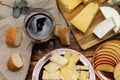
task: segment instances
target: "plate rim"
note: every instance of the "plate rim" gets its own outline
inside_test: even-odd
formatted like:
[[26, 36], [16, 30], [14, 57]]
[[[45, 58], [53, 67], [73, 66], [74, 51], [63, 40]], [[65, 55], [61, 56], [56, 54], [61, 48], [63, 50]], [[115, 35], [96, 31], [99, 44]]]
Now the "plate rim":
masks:
[[[92, 65], [88, 59], [86, 58], [88, 57], [86, 57], [80, 52], [79, 51], [67, 48], [57, 48], [59, 49], [55, 49], [49, 52], [47, 52], [47, 54], [40, 59], [39, 60], [35, 66], [32, 74], [32, 80], [39, 80], [39, 71], [40, 71], [42, 67], [45, 63], [47, 61], [46, 57], [52, 55], [53, 54], [57, 54], [53, 52], [58, 51], [69, 51], [80, 54], [79, 58], [80, 57], [79, 61], [80, 60], [85, 66], [85, 62], [83, 63], [81, 60], [81, 58], [86, 59], [84, 60], [88, 62], [86, 64], [88, 64], [90, 68], [89, 67], [89, 72], [93, 74], [90, 74], [90, 80], [96, 80], [96, 78], [94, 70]], [[58, 54], [60, 54], [59, 52]], [[48, 59], [49, 59], [49, 58], [48, 57]], [[38, 69], [38, 67], [39, 67], [39, 68]]]

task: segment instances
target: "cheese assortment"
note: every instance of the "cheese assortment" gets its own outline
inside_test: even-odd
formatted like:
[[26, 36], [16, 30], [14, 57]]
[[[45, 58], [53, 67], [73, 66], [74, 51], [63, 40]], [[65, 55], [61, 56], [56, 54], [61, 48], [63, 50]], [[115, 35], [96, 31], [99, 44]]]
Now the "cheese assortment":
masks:
[[113, 8], [112, 7], [102, 6], [104, 7], [100, 7], [100, 9], [103, 14], [105, 18], [109, 18], [112, 17], [114, 21], [116, 26], [115, 25], [114, 32], [117, 33], [119, 31], [120, 27], [120, 16], [118, 12]]
[[62, 9], [69, 13], [75, 8], [83, 1], [81, 0], [58, 0], [58, 2]]
[[[65, 51], [67, 52], [63, 55], [55, 54], [54, 54], [51, 56], [49, 60], [51, 61], [45, 65], [44, 68], [42, 76], [42, 80], [50, 80], [48, 79], [53, 80], [62, 80], [60, 79], [65, 80], [75, 80], [80, 79], [89, 80], [90, 73], [89, 70], [89, 66], [85, 65], [87, 66], [81, 65], [76, 64], [78, 65], [75, 64], [79, 61], [79, 54], [75, 53], [73, 54], [70, 52]], [[63, 65], [60, 65], [61, 64]]]
[[112, 32], [112, 30], [115, 26], [113, 19], [114, 18], [108, 18], [106, 19], [97, 25], [93, 31], [94, 34], [100, 39], [102, 39], [106, 34], [107, 36], [107, 32], [108, 34], [111, 30]]
[[92, 2], [90, 3], [77, 15], [71, 20], [71, 24], [79, 30], [83, 32], [84, 33], [86, 33], [89, 27], [97, 12], [99, 8], [98, 4]]

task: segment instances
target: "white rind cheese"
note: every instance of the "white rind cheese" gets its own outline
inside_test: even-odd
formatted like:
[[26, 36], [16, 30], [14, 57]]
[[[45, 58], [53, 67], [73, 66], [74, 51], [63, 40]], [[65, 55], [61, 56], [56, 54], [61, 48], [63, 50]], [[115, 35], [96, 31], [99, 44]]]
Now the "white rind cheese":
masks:
[[120, 16], [118, 12], [113, 8], [105, 6], [104, 7], [100, 7], [100, 9], [103, 14], [105, 18], [109, 18], [112, 17], [115, 23], [116, 27], [114, 28], [114, 32], [117, 33], [119, 31], [120, 27]]
[[115, 25], [112, 18], [107, 18], [107, 19], [98, 24], [93, 31], [93, 32], [100, 40], [102, 38], [108, 33], [115, 27]]

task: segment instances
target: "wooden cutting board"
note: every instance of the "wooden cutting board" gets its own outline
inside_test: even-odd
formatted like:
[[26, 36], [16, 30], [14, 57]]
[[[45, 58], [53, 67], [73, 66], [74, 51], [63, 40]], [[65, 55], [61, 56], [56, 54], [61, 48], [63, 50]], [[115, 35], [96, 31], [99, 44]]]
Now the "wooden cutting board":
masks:
[[[70, 13], [66, 13], [65, 11], [60, 8], [60, 5], [59, 7], [61, 11], [62, 12], [65, 19], [66, 19], [66, 23], [67, 22], [69, 27], [70, 27], [73, 34], [80, 47], [85, 50], [103, 41], [109, 38], [115, 36], [113, 35], [117, 35], [112, 31], [106, 35], [103, 39], [99, 39], [92, 33], [94, 28], [95, 28], [96, 25], [105, 19], [100, 10], [99, 10], [91, 24], [86, 34], [83, 33], [76, 28], [72, 25], [71, 24], [70, 22], [73, 18], [74, 17], [80, 12], [81, 12], [81, 11], [85, 6], [82, 4], [81, 4]], [[96, 2], [100, 5], [98, 6], [103, 6], [107, 5], [107, 2], [106, 2], [102, 4], [101, 4], [98, 2]], [[120, 11], [120, 9], [117, 7], [114, 8], [119, 11]], [[119, 30], [117, 34], [120, 33], [120, 30]]]

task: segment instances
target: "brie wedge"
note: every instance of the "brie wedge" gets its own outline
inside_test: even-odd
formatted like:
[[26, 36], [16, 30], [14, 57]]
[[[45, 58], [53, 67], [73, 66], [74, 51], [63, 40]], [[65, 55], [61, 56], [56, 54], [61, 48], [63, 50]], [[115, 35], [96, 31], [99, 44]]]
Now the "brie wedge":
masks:
[[98, 24], [93, 31], [93, 32], [100, 40], [102, 38], [108, 33], [115, 27], [115, 25], [112, 18], [107, 18], [107, 19]]
[[120, 28], [120, 16], [118, 12], [113, 8], [105, 6], [104, 7], [100, 7], [100, 9], [103, 14], [105, 18], [109, 18], [112, 17], [114, 21], [116, 26], [115, 25], [114, 32], [117, 33]]

